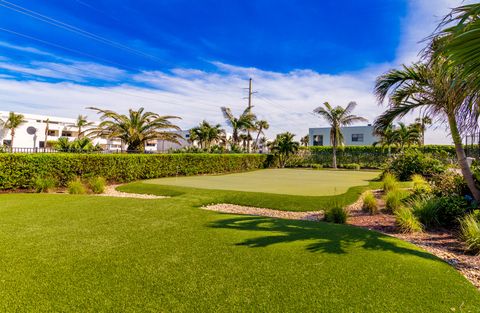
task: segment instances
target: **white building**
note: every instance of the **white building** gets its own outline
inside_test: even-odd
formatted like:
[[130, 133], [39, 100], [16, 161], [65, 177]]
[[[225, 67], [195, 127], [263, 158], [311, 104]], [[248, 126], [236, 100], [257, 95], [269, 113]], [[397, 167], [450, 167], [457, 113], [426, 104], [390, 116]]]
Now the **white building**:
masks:
[[[379, 141], [379, 137], [374, 134], [373, 130], [373, 126], [369, 124], [370, 125], [364, 126], [356, 126], [342, 127], [341, 130], [344, 137], [344, 142], [346, 146], [356, 146], [371, 145], [375, 142]], [[309, 146], [331, 146], [330, 131], [331, 127], [324, 127], [320, 128], [309, 128]]]
[[[27, 151], [45, 147], [45, 140], [50, 141], [56, 141], [61, 137], [65, 137], [72, 141], [76, 139], [78, 135], [78, 130], [74, 125], [77, 119], [49, 116], [44, 115], [26, 114], [22, 113], [27, 121], [15, 130], [14, 148], [19, 149], [24, 149]], [[151, 152], [162, 152], [171, 149], [176, 149], [191, 145], [188, 141], [188, 136], [184, 137], [189, 131], [180, 131], [178, 132], [184, 139], [180, 139], [180, 144], [177, 144], [160, 140], [147, 143], [145, 150]], [[93, 144], [99, 144], [104, 150], [111, 151], [119, 151], [123, 149], [119, 140], [109, 140], [101, 138], [93, 138]], [[11, 134], [8, 129], [0, 128], [0, 145], [11, 146]], [[10, 112], [0, 111], [0, 120], [6, 120]], [[48, 118], [48, 132], [46, 135], [47, 122]], [[90, 129], [85, 127], [82, 131]], [[95, 125], [98, 122], [93, 121]]]

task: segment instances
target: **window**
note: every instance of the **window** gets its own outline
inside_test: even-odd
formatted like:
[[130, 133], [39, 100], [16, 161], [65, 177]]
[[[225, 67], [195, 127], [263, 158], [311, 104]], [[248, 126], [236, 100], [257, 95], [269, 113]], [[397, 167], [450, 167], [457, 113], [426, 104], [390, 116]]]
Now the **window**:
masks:
[[364, 134], [352, 134], [352, 142], [363, 142], [364, 140]]
[[62, 135], [60, 136], [65, 137], [72, 137], [72, 132], [70, 131], [62, 131]]
[[155, 147], [156, 145], [156, 143], [154, 142], [147, 142], [146, 145], [148, 147]]
[[323, 146], [323, 135], [314, 135], [313, 138], [313, 146]]
[[45, 148], [45, 142], [43, 141], [39, 141], [39, 148]]
[[48, 136], [57, 136], [56, 131], [54, 130], [48, 130]]

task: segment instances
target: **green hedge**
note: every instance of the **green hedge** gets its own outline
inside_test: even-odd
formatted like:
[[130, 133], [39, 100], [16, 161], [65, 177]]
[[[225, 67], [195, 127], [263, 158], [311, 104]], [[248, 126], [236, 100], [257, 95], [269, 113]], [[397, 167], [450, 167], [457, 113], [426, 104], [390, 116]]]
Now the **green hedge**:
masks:
[[[355, 163], [360, 164], [362, 168], [380, 168], [389, 158], [387, 150], [380, 147], [368, 146], [348, 146], [337, 150], [337, 164], [348, 164]], [[299, 166], [313, 164], [321, 164], [328, 167], [332, 165], [332, 147], [324, 146], [314, 146], [301, 149], [297, 157], [292, 159], [290, 166]], [[446, 164], [456, 162], [456, 157], [454, 145], [427, 145], [422, 147], [411, 148], [430, 155]], [[479, 149], [478, 145], [473, 146], [469, 145], [465, 147], [468, 155], [475, 156], [479, 153]], [[393, 148], [391, 150], [392, 155], [398, 153], [397, 149]]]
[[250, 154], [173, 154], [151, 155], [129, 154], [77, 154], [55, 153], [53, 154], [0, 154], [0, 190], [8, 190], [22, 188], [32, 188], [36, 177], [52, 177], [57, 180], [60, 186], [65, 186], [68, 181], [77, 177], [86, 178], [94, 176], [101, 176], [112, 182], [128, 182], [137, 180], [179, 175], [213, 174], [246, 171], [266, 167], [268, 155]]

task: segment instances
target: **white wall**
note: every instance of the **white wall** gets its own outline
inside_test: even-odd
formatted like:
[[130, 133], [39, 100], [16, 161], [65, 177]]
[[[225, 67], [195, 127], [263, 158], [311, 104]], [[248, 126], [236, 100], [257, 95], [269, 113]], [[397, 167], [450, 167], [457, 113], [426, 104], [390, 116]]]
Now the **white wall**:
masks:
[[[373, 134], [373, 126], [351, 126], [349, 127], [342, 127], [341, 130], [344, 137], [344, 141], [346, 146], [356, 146], [371, 145], [375, 142], [379, 140], [379, 138]], [[326, 127], [322, 128], [309, 128], [309, 145], [312, 146], [314, 145], [314, 135], [323, 135], [323, 146], [331, 146], [330, 135], [330, 127]], [[363, 141], [352, 141], [352, 135], [357, 135], [359, 134], [363, 135]]]

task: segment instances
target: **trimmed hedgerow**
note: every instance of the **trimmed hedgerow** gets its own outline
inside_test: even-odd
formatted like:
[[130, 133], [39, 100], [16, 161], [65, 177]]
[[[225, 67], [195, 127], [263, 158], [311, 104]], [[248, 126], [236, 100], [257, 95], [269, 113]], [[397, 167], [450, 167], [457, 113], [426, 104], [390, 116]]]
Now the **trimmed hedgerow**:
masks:
[[34, 187], [35, 180], [39, 177], [52, 177], [57, 181], [59, 186], [66, 186], [68, 182], [76, 178], [90, 178], [94, 176], [100, 176], [111, 182], [128, 182], [137, 180], [179, 175], [212, 174], [247, 171], [265, 167], [267, 163], [267, 155], [253, 154], [180, 154], [149, 155], [133, 154], [75, 154], [56, 153], [52, 154], [0, 154], [0, 190], [4, 190]]

